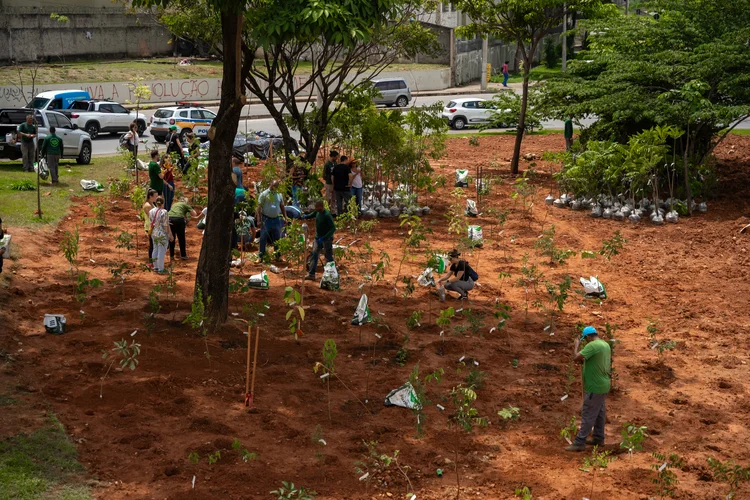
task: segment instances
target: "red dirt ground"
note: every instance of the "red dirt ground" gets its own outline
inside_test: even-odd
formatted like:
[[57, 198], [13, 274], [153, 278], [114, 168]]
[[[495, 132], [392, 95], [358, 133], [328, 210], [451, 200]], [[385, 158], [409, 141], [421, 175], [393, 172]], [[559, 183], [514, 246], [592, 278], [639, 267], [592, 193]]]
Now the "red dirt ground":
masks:
[[[137, 229], [129, 200], [118, 200], [109, 212], [109, 227], [92, 229], [81, 220], [91, 216], [89, 205], [77, 204], [59, 228], [11, 229], [21, 259], [5, 263], [6, 286], [1, 287], [0, 389], [22, 402], [0, 413], [0, 437], [31, 429], [44, 410], [56, 413], [78, 445], [81, 461], [98, 481], [95, 496], [108, 499], [265, 498], [285, 480], [317, 490], [319, 499], [405, 497], [409, 487], [394, 468], [365, 485], [353, 467], [366, 451], [363, 441], [377, 441], [379, 453], [399, 452], [418, 500], [454, 498], [457, 450], [463, 498], [507, 499], [520, 486], [529, 485], [536, 499], [645, 499], [654, 494], [651, 451], [676, 452], [687, 459], [678, 475], [677, 498], [719, 499], [727, 495], [726, 485], [712, 482], [706, 458], [750, 462], [747, 315], [749, 298], [747, 236], [737, 232], [748, 220], [750, 137], [732, 137], [719, 149], [722, 196], [709, 202], [709, 212], [662, 227], [591, 219], [587, 213], [545, 207], [542, 199], [554, 189], [553, 164], [537, 160], [536, 194], [531, 221], [510, 197], [513, 181], [507, 169], [513, 137], [486, 137], [476, 149], [465, 139], [450, 139], [444, 173], [452, 181], [453, 168], [484, 165], [485, 172], [503, 179], [484, 206], [511, 210], [504, 228], [480, 216], [487, 245], [467, 257], [482, 277], [469, 302], [448, 305], [473, 309], [483, 316], [482, 338], [447, 333], [443, 346], [434, 320], [440, 304], [423, 288], [406, 300], [392, 290], [404, 235], [396, 220], [381, 221], [367, 238], [377, 254], [384, 249], [392, 258], [386, 281], [375, 286], [370, 301], [373, 316], [388, 324], [390, 331], [367, 324], [361, 331], [349, 324], [360, 293], [357, 259], [344, 263], [341, 292], [328, 292], [307, 283], [305, 334], [297, 344], [286, 329], [283, 276], [270, 273], [272, 289], [231, 296], [230, 311], [242, 314], [242, 306], [267, 300], [271, 307], [260, 320], [261, 336], [255, 410], [249, 414], [243, 406], [246, 334], [236, 320], [208, 336], [211, 364], [204, 358], [204, 341], [182, 322], [189, 311], [196, 259], [174, 262], [178, 288], [175, 300], [162, 294], [162, 309], [149, 336], [144, 325], [149, 290], [165, 278], [137, 269], [145, 260], [142, 237], [139, 259], [130, 251], [124, 257], [136, 267], [121, 291], [113, 284], [106, 265], [119, 259], [113, 240], [119, 229]], [[564, 402], [575, 325], [580, 321], [603, 329], [606, 321], [620, 326], [614, 364], [620, 380], [608, 401], [607, 445], [618, 459], [594, 475], [579, 470], [584, 455], [566, 453], [558, 431], [580, 408], [580, 367]], [[599, 306], [572, 293], [553, 337], [543, 331], [544, 318], [533, 306], [524, 319], [524, 290], [515, 285], [524, 252], [555, 283], [567, 273], [573, 277], [599, 275], [611, 297]], [[449, 389], [462, 382], [470, 365], [457, 374], [461, 357], [488, 373], [475, 405], [492, 425], [461, 435], [447, 427]], [[415, 416], [407, 409], [383, 406], [384, 395], [405, 382], [417, 361], [422, 374], [444, 367], [443, 382], [428, 385], [426, 436], [415, 439]], [[551, 267], [535, 254], [533, 243], [550, 223], [556, 226], [558, 247], [594, 251], [618, 229], [629, 241], [613, 260], [572, 258], [566, 266]], [[63, 229], [81, 228], [80, 268], [105, 281], [82, 306], [73, 300], [74, 285], [58, 247]], [[326, 386], [312, 370], [328, 337], [338, 342], [337, 375], [363, 401], [373, 342], [377, 340], [370, 374], [367, 412], [339, 381], [331, 381], [332, 422], [328, 420]], [[135, 330], [143, 349], [135, 372], [112, 369], [100, 393], [100, 380], [107, 366], [100, 353]], [[428, 242], [433, 248], [448, 249], [455, 245], [444, 216], [452, 186], [421, 198], [434, 209], [423, 221], [434, 231]], [[629, 457], [618, 449], [620, 427], [627, 421], [649, 426], [644, 451]], [[648, 345], [647, 318], [659, 319], [660, 336], [678, 342], [661, 365]], [[61, 337], [43, 333], [44, 312], [65, 313], [70, 331]], [[524, 142], [523, 153], [559, 150], [561, 136], [532, 136]], [[496, 298], [512, 306], [511, 319], [503, 331], [489, 333]], [[519, 421], [504, 425], [496, 412], [509, 404], [521, 408]], [[236, 437], [259, 459], [245, 464], [230, 447]], [[403, 368], [393, 361], [405, 334], [409, 333], [408, 360]], [[190, 256], [197, 257], [201, 234], [191, 223], [188, 234]], [[420, 328], [408, 333], [405, 320], [416, 309], [425, 311]], [[416, 276], [425, 265], [421, 255], [404, 264], [403, 274]], [[320, 424], [326, 446], [316, 445], [310, 437]], [[207, 455], [222, 449], [220, 462], [209, 466]], [[202, 459], [194, 466], [187, 457], [194, 450]], [[261, 267], [252, 264], [242, 274], [257, 274]], [[504, 270], [513, 276], [501, 283], [496, 276]], [[286, 284], [301, 276], [289, 271]]]

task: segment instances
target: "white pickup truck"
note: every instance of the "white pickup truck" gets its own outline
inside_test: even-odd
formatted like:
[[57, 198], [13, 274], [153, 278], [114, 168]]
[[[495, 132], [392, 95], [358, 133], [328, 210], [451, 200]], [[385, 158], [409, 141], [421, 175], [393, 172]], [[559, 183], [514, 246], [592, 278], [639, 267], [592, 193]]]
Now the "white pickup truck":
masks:
[[127, 132], [131, 123], [136, 121], [139, 135], [143, 134], [147, 127], [147, 121], [144, 115], [129, 110], [117, 103], [111, 101], [93, 100], [81, 100], [73, 102], [69, 108], [58, 111], [69, 117], [72, 123], [88, 133], [93, 140], [101, 133], [109, 133], [116, 134]]

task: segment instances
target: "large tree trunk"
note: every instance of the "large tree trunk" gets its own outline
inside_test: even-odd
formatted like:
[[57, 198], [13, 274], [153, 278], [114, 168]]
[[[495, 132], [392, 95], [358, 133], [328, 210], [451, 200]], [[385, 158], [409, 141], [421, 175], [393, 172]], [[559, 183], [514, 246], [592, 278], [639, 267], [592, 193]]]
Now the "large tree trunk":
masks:
[[216, 326], [226, 321], [228, 312], [229, 267], [231, 256], [231, 238], [233, 219], [234, 185], [231, 179], [231, 159], [234, 139], [238, 128], [240, 114], [243, 106], [242, 99], [241, 61], [242, 55], [240, 48], [243, 20], [243, 14], [222, 12], [221, 18], [223, 41], [223, 75], [220, 107], [209, 133], [211, 144], [209, 155], [208, 184], [208, 215], [196, 275], [196, 294], [199, 286], [202, 291], [204, 304], [210, 300], [205, 313], [211, 325]]
[[524, 48], [523, 88], [522, 89], [522, 100], [517, 129], [513, 155], [511, 163], [511, 174], [516, 175], [519, 171], [519, 165], [521, 146], [525, 131], [525, 125], [528, 101], [529, 74], [534, 52], [527, 54]]

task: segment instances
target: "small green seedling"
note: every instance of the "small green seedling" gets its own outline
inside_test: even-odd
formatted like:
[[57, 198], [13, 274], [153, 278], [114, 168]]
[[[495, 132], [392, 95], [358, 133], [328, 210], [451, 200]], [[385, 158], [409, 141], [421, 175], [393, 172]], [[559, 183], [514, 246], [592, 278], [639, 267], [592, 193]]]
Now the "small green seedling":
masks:
[[729, 487], [729, 491], [725, 497], [727, 500], [731, 500], [737, 498], [737, 492], [741, 483], [750, 481], [750, 466], [743, 467], [731, 460], [724, 463], [718, 460], [712, 458], [708, 458], [708, 465], [712, 472], [715, 481], [727, 483]]
[[643, 447], [643, 443], [648, 436], [646, 426], [637, 426], [628, 422], [624, 424], [621, 432], [622, 440], [620, 444], [620, 448], [628, 450], [628, 453], [631, 457], [634, 451], [642, 451]]
[[517, 421], [520, 417], [520, 409], [516, 407], [510, 405], [497, 412], [498, 416], [500, 416], [505, 422], [512, 421]]
[[561, 438], [565, 440], [568, 444], [572, 444], [575, 437], [578, 429], [576, 423], [576, 417], [572, 416], [569, 421], [568, 425], [562, 428], [559, 434]]
[[604, 256], [607, 260], [611, 260], [612, 257], [618, 255], [623, 248], [625, 243], [629, 241], [622, 236], [619, 230], [616, 230], [612, 238], [608, 240], [603, 240], [602, 247], [599, 252], [600, 255]]
[[321, 376], [321, 378], [325, 378], [327, 387], [329, 421], [332, 421], [331, 413], [330, 394], [330, 378], [335, 372], [335, 360], [338, 353], [336, 344], [333, 339], [327, 339], [322, 350], [323, 363], [317, 362], [313, 368], [316, 374], [320, 369], [324, 372]]
[[207, 340], [208, 334], [208, 318], [205, 312], [211, 301], [211, 297], [204, 301], [201, 287], [198, 284], [195, 291], [193, 303], [191, 305], [191, 311], [183, 322], [183, 324], [189, 324], [194, 330], [200, 330], [200, 334], [204, 341], [206, 350], [204, 354], [210, 365], [211, 357], [209, 351]]
[[676, 486], [679, 482], [676, 474], [669, 469], [682, 468], [684, 464], [684, 460], [676, 454], [672, 453], [668, 456], [658, 452], [653, 452], [652, 456], [657, 460], [657, 464], [653, 464], [649, 467], [656, 473], [656, 477], [651, 478], [651, 482], [656, 485], [660, 500], [666, 497], [674, 497]]
[[278, 500], [315, 500], [317, 492], [301, 487], [296, 487], [293, 482], [282, 481], [282, 486], [279, 488], [270, 492], [270, 494], [275, 495]]
[[522, 500], [533, 500], [533, 494], [532, 496], [531, 489], [527, 486], [523, 486], [523, 487], [515, 489], [515, 496], [518, 497], [522, 498]]
[[422, 310], [417, 310], [412, 313], [406, 320], [406, 325], [409, 330], [413, 330], [421, 326], [422, 314]]
[[235, 438], [232, 445], [232, 449], [237, 452], [240, 458], [246, 463], [253, 460], [257, 460], [257, 454], [249, 452], [249, 450], [245, 447], [242, 444], [237, 438]]
[[[286, 318], [289, 323], [288, 329], [294, 336], [295, 340], [298, 340], [303, 334], [301, 327], [305, 317], [305, 310], [301, 302], [301, 294], [292, 287], [286, 287], [284, 295], [284, 302], [291, 308], [287, 311]], [[291, 316], [296, 312], [298, 314], [293, 317]]]
[[193, 451], [188, 456], [189, 461], [193, 464], [197, 464], [199, 462], [200, 458], [199, 454], [197, 452]]

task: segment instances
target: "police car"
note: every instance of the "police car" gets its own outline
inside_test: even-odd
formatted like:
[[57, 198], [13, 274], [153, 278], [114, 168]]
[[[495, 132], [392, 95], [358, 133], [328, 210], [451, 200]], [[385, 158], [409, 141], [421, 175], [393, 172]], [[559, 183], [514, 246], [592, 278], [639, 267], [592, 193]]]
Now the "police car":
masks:
[[175, 106], [160, 108], [156, 111], [150, 120], [151, 134], [158, 142], [164, 142], [169, 133], [169, 128], [174, 125], [180, 134], [181, 141], [183, 141], [187, 132], [191, 131], [197, 136], [205, 139], [208, 135], [208, 131], [212, 123], [216, 116], [213, 112], [201, 107], [190, 104], [182, 104]]

